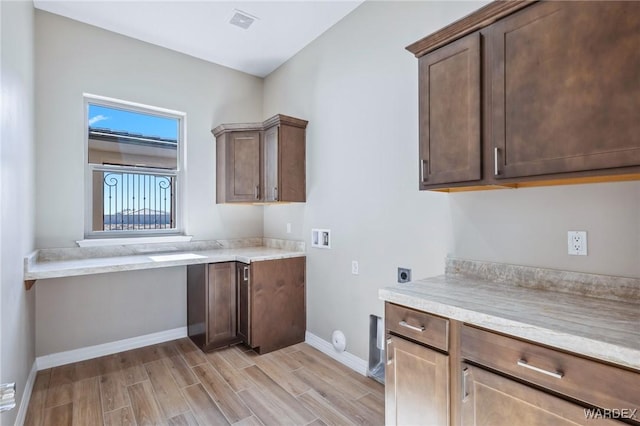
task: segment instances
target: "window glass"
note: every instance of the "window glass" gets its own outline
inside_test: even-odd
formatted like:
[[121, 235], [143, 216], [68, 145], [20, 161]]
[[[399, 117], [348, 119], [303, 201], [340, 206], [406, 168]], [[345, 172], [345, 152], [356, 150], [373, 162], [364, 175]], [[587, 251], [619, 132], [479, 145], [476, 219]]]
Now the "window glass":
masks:
[[179, 124], [179, 120], [175, 118], [165, 117], [89, 103], [88, 110], [88, 162], [94, 164], [108, 164], [144, 167], [164, 168], [173, 170], [177, 169], [177, 155]]
[[87, 127], [88, 164], [90, 169], [91, 203], [91, 220], [90, 233], [100, 234], [120, 232], [129, 233], [177, 230], [177, 199], [181, 118], [143, 110], [89, 102], [87, 104]]

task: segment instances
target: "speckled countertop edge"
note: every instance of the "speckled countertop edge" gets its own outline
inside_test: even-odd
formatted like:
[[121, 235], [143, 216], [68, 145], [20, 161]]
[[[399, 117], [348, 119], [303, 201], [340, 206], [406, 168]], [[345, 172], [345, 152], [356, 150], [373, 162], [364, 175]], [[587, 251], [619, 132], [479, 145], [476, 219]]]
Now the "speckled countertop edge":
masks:
[[122, 246], [105, 248], [70, 248], [37, 250], [24, 258], [24, 280], [36, 280], [87, 275], [103, 273], [129, 271], [198, 264], [236, 261], [245, 263], [305, 256], [304, 243], [284, 240], [268, 239], [248, 239], [244, 240], [231, 240], [168, 245], [127, 247]]
[[634, 369], [640, 371], [640, 300], [631, 299], [624, 302], [587, 296], [583, 294], [552, 291], [551, 287], [540, 288], [519, 286], [475, 277], [455, 275], [444, 275], [385, 288], [379, 290], [380, 299], [487, 329]]

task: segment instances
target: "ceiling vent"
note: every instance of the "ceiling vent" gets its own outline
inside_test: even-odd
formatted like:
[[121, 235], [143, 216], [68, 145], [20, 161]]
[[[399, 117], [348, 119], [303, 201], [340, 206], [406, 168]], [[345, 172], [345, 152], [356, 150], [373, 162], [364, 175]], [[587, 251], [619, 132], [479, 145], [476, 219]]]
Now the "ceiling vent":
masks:
[[247, 13], [236, 9], [235, 8], [234, 13], [229, 22], [231, 24], [246, 30], [252, 25], [254, 21], [258, 18]]

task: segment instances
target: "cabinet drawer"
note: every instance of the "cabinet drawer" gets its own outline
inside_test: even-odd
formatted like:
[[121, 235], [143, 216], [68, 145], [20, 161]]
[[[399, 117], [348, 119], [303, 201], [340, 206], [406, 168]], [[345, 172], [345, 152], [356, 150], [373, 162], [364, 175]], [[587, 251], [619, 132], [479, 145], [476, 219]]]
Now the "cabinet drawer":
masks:
[[622, 422], [612, 419], [594, 416], [587, 418], [584, 407], [574, 402], [562, 398], [476, 366], [464, 365], [465, 376], [464, 383], [464, 396], [461, 402], [461, 426], [497, 426], [501, 425], [516, 426], [546, 425], [561, 426], [623, 426]]
[[509, 337], [464, 325], [461, 334], [461, 352], [464, 359], [563, 394], [580, 401], [606, 409], [636, 409], [640, 412], [640, 373], [627, 370]]
[[443, 318], [409, 308], [387, 303], [385, 305], [385, 324], [387, 330], [444, 351], [448, 351], [448, 320]]

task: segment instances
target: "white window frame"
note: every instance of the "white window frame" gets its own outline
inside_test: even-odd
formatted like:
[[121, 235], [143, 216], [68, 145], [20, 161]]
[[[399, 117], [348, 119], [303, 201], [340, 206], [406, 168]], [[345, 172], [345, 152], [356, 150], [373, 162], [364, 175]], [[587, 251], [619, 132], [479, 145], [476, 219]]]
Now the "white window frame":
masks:
[[[156, 237], [160, 241], [181, 241], [185, 238], [186, 232], [184, 219], [186, 214], [185, 202], [186, 180], [186, 146], [187, 142], [186, 127], [186, 113], [179, 111], [87, 93], [83, 93], [84, 113], [84, 126], [83, 130], [84, 152], [83, 160], [85, 167], [85, 196], [84, 235], [86, 240], [92, 240], [94, 244], [78, 241], [78, 245], [101, 245], [99, 239], [112, 240], [116, 239], [121, 243], [137, 243], [138, 241], [151, 242], [149, 237]], [[89, 126], [88, 119], [89, 104], [98, 105], [177, 119], [179, 124], [178, 134], [177, 165], [176, 170], [161, 170], [162, 174], [174, 176], [176, 181], [174, 194], [175, 200], [175, 228], [169, 229], [158, 229], [111, 231], [93, 231], [93, 172], [104, 170], [106, 166], [99, 164], [92, 164], [88, 162], [88, 130]], [[156, 172], [160, 171], [150, 167], [146, 168], [123, 166], [109, 166], [108, 169], [124, 171], [130, 170]]]

